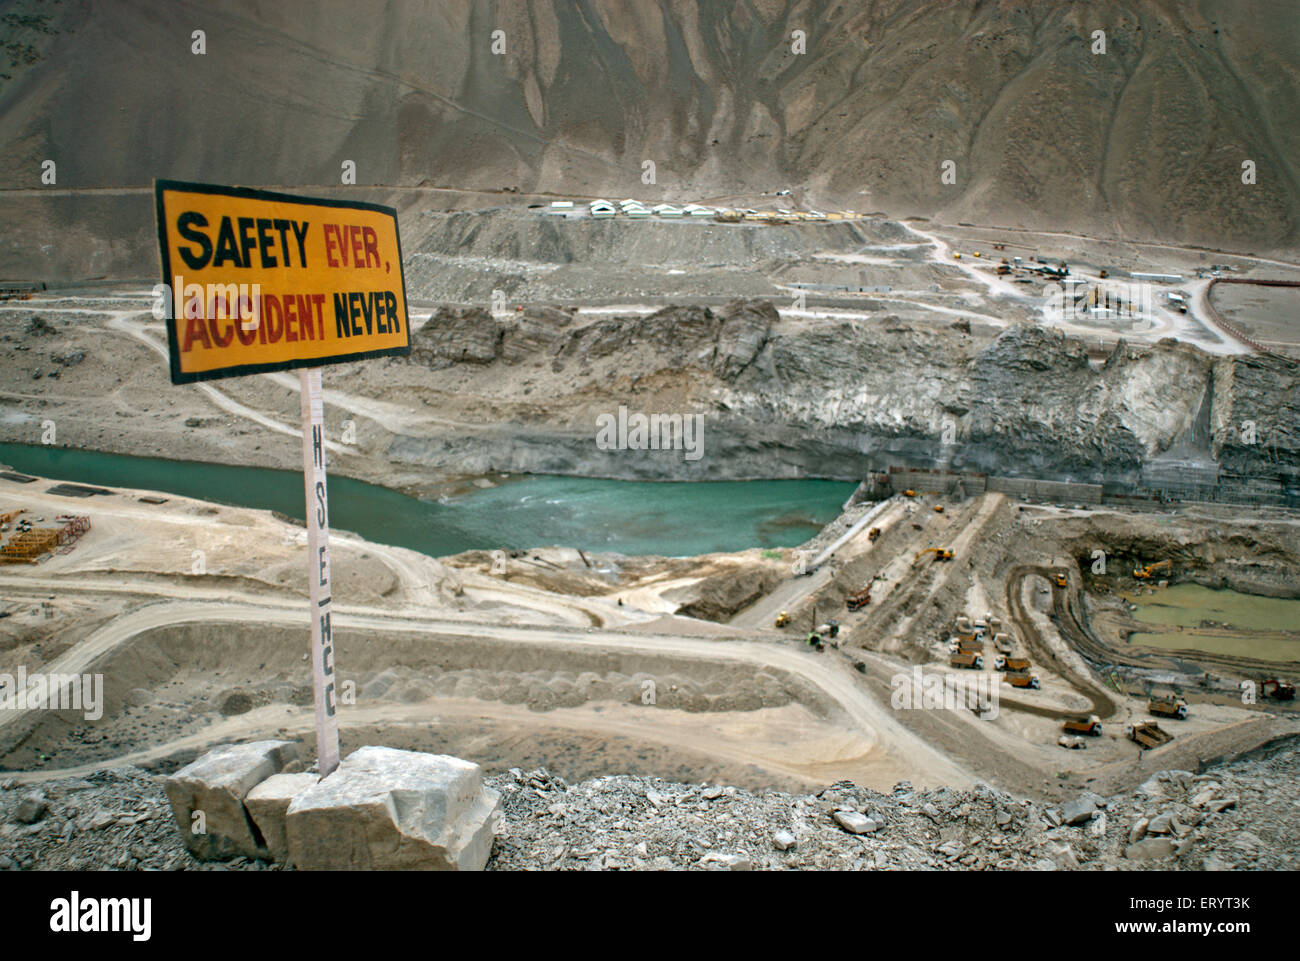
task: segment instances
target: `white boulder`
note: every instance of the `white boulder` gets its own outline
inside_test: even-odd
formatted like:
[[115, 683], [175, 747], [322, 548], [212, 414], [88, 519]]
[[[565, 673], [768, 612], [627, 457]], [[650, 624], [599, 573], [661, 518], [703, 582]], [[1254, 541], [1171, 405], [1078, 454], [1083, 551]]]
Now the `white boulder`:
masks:
[[289, 859], [301, 870], [369, 869], [384, 870], [428, 869], [439, 870], [481, 870], [490, 853], [500, 809], [500, 794], [483, 784], [479, 765], [458, 758], [380, 747], [362, 747], [342, 761], [337, 769], [294, 798], [287, 811], [286, 834]]

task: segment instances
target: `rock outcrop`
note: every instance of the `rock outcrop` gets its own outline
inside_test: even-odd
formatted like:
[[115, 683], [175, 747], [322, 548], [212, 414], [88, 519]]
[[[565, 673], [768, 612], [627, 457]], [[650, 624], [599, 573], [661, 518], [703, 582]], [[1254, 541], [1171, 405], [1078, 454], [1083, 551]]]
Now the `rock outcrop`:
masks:
[[[1017, 797], [983, 784], [968, 790], [918, 790], [903, 781], [886, 794], [842, 782], [811, 793], [754, 792], [718, 785], [684, 784], [658, 778], [616, 775], [571, 783], [544, 770], [513, 770], [486, 778], [487, 789], [501, 794], [502, 824], [488, 870], [723, 870], [1004, 869], [1155, 870], [1295, 870], [1300, 867], [1300, 823], [1293, 813], [1300, 805], [1300, 750], [1293, 736], [1197, 775], [1181, 770], [1159, 770], [1137, 789], [1089, 799], [1097, 814], [1071, 827], [1049, 800]], [[199, 867], [168, 817], [163, 778], [129, 766], [43, 784], [48, 813], [30, 826], [17, 815], [27, 789], [0, 778], [0, 870], [179, 869]], [[239, 857], [203, 866], [212, 869], [261, 870], [285, 867], [262, 859]], [[1163, 822], [1170, 833], [1151, 836], [1146, 828]], [[122, 798], [133, 798], [135, 810], [122, 811]], [[868, 820], [876, 827], [857, 834], [843, 823], [865, 829]]]
[[[482, 309], [441, 309], [417, 337], [411, 363], [439, 368], [458, 367], [459, 384], [504, 417], [517, 410], [510, 436], [400, 437], [388, 452], [395, 461], [460, 464], [470, 455], [491, 468], [661, 479], [815, 476], [854, 479], [895, 464], [1054, 480], [1149, 486], [1229, 483], [1242, 492], [1277, 496], [1300, 485], [1300, 364], [1281, 357], [1216, 357], [1170, 339], [1148, 347], [1120, 342], [1101, 366], [1092, 364], [1082, 341], [1042, 327], [1014, 325], [988, 341], [952, 329], [910, 325], [887, 315], [874, 324], [783, 321], [769, 301], [740, 299], [720, 308], [674, 305], [646, 315], [584, 316], [556, 310], [492, 316]], [[697, 462], [597, 451], [584, 421], [588, 410], [606, 410], [654, 394], [654, 402], [705, 415], [705, 456]], [[520, 383], [532, 385], [547, 400], [520, 400]]]

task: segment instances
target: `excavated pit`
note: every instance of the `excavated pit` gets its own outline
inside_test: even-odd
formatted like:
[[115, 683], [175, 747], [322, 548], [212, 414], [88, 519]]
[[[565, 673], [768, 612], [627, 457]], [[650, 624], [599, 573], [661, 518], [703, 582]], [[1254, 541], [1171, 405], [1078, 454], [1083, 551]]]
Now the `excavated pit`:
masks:
[[[548, 768], [576, 778], [634, 770], [659, 777], [704, 776], [722, 761], [745, 783], [756, 786], [788, 785], [801, 779], [763, 768], [761, 756], [786, 750], [791, 731], [832, 738], [839, 705], [809, 683], [777, 667], [759, 668], [732, 660], [585, 650], [492, 641], [469, 627], [462, 638], [340, 629], [335, 633], [344, 744], [377, 744], [471, 756], [497, 771], [546, 759]], [[41, 711], [22, 733], [8, 731], [0, 764], [7, 769], [66, 768], [136, 755], [148, 766], [181, 764], [199, 753], [206, 738], [270, 736], [285, 728], [310, 739], [312, 695], [304, 676], [305, 631], [287, 628], [206, 622], [146, 630], [129, 639], [87, 669], [103, 676], [102, 718], [89, 722], [79, 710]], [[755, 763], [719, 758], [700, 731], [735, 740], [741, 727]], [[689, 726], [697, 730], [679, 746], [672, 741]]]

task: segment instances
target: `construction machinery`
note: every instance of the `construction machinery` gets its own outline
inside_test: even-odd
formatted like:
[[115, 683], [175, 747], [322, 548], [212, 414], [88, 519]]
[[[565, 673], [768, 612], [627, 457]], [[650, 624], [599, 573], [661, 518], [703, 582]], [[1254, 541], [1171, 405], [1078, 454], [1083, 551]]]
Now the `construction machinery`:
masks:
[[874, 527], [869, 530], [868, 536], [869, 542], [873, 542], [877, 540], [881, 534], [881, 528], [877, 527]]
[[911, 488], [903, 490], [903, 495], [910, 498], [915, 497], [917, 492]]
[[995, 648], [999, 654], [1005, 657], [1009, 657], [1013, 650], [1013, 646], [1011, 636], [1007, 633], [1003, 632], [994, 634], [993, 641]]
[[1158, 747], [1174, 739], [1173, 735], [1161, 729], [1155, 721], [1144, 721], [1128, 725], [1126, 729], [1126, 736], [1146, 750]]
[[915, 555], [913, 564], [919, 563], [923, 556], [927, 554], [934, 553], [937, 560], [947, 561], [952, 559], [955, 555], [953, 550], [950, 549], [936, 548], [931, 547], [920, 551]]
[[1021, 672], [1006, 675], [1006, 679], [1014, 688], [1031, 689], [1040, 689], [1041, 685], [1037, 675], [1028, 673]]
[[1272, 678], [1262, 681], [1261, 689], [1264, 696], [1273, 698], [1277, 700], [1295, 700], [1295, 686], [1287, 681]]
[[856, 611], [870, 603], [870, 583], [867, 586], [855, 593], [850, 595], [846, 600], [846, 606], [849, 611]]
[[45, 282], [0, 282], [0, 300], [8, 300], [12, 299], [25, 300], [30, 299], [34, 293], [38, 293], [47, 289]]
[[836, 620], [831, 619], [810, 631], [806, 639], [808, 645], [818, 651], [823, 651], [828, 640], [837, 636], [839, 632], [839, 625]]
[[1068, 585], [1068, 574], [1064, 571], [1058, 571], [1055, 575], [1055, 580], [1057, 588], [1066, 588]]
[[1098, 715], [1092, 715], [1085, 719], [1067, 719], [1063, 724], [1063, 729], [1069, 733], [1098, 737], [1102, 735], [1102, 726]]
[[775, 627], [779, 628], [783, 628], [789, 625], [791, 618], [787, 611], [782, 610], [778, 614], [774, 622]]
[[938, 504], [933, 506], [933, 511], [940, 514], [944, 513], [945, 508], [943, 504]]
[[950, 666], [957, 668], [963, 668], [979, 670], [983, 669], [983, 656], [976, 652], [958, 652], [951, 655], [949, 660]]
[[1148, 703], [1148, 711], [1155, 715], [1173, 718], [1181, 720], [1186, 718], [1188, 714], [1188, 706], [1185, 700], [1174, 695], [1168, 695], [1160, 697], [1152, 697]]
[[1018, 673], [1028, 671], [1032, 663], [1027, 658], [1013, 658], [999, 655], [995, 662], [995, 669], [1001, 671], [1014, 672]]
[[1166, 560], [1147, 565], [1141, 568], [1137, 568], [1133, 570], [1133, 576], [1135, 579], [1142, 580], [1150, 579], [1155, 572], [1168, 569], [1172, 566], [1172, 561]]

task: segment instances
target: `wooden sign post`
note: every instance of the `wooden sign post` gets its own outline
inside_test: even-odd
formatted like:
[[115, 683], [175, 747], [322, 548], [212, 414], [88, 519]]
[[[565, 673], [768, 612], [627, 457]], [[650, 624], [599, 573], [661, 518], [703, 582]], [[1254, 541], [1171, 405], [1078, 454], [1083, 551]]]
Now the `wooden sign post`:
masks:
[[336, 691], [332, 638], [328, 503], [326, 479], [323, 410], [320, 369], [312, 368], [299, 371], [302, 415], [304, 480], [307, 507], [308, 555], [308, 574], [311, 616], [311, 654], [319, 773], [324, 776], [338, 767], [339, 755]]
[[176, 384], [293, 369], [299, 369], [306, 509], [312, 669], [318, 768], [323, 777], [339, 766], [339, 751], [333, 629], [321, 366], [375, 357], [409, 355], [409, 325], [396, 212], [393, 208], [358, 202], [303, 198], [245, 188], [155, 180], [155, 202], [163, 281], [154, 293], [165, 298], [171, 379]]

